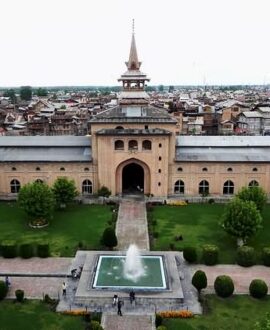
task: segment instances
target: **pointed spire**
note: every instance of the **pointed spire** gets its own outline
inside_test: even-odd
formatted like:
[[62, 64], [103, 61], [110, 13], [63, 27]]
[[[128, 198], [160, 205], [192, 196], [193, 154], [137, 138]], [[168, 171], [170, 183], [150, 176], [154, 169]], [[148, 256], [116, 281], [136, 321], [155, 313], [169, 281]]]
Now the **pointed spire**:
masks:
[[138, 61], [138, 57], [137, 52], [135, 38], [135, 27], [134, 20], [133, 18], [132, 27], [132, 38], [130, 51], [129, 60], [130, 61], [126, 62], [126, 63], [128, 70], [139, 70], [140, 68], [141, 62]]

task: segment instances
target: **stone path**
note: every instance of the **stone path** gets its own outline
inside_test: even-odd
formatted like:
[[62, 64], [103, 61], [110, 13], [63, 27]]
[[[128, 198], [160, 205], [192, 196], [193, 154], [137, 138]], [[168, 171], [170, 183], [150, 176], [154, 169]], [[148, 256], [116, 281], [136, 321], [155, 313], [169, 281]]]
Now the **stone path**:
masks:
[[118, 244], [117, 249], [122, 251], [127, 250], [128, 246], [133, 243], [137, 245], [140, 250], [149, 250], [149, 244], [148, 231], [146, 210], [145, 201], [131, 200], [124, 200], [120, 202], [117, 224], [116, 225], [116, 233], [118, 240]]
[[123, 315], [122, 317], [117, 315], [105, 315], [102, 319], [102, 325], [104, 329], [113, 330], [151, 330], [155, 329], [154, 322], [152, 316], [142, 315]]

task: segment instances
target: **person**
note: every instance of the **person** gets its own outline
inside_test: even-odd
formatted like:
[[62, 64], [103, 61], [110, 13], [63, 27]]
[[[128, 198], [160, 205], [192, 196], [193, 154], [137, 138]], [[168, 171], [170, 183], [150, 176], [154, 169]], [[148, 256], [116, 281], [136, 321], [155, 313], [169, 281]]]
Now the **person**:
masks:
[[118, 295], [115, 294], [113, 297], [113, 306], [117, 306], [116, 305], [118, 302]]
[[7, 288], [9, 288], [11, 284], [11, 283], [8, 276], [6, 276], [5, 279], [5, 283]]
[[63, 296], [66, 296], [66, 292], [67, 286], [65, 282], [63, 282], [62, 285], [62, 292]]
[[117, 314], [121, 316], [122, 316], [122, 313], [121, 308], [123, 304], [124, 303], [120, 300], [119, 299], [117, 305], [118, 309]]
[[135, 301], [135, 292], [132, 290], [129, 295], [130, 299], [130, 302], [132, 305], [133, 301]]

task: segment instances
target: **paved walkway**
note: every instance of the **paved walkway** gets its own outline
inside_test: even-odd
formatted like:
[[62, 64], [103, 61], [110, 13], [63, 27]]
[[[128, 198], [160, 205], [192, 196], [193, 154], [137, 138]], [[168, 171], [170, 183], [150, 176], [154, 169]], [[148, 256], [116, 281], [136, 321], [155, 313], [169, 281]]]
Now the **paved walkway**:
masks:
[[126, 315], [121, 316], [113, 315], [108, 315], [108, 314], [103, 316], [102, 321], [102, 325], [104, 329], [113, 330], [151, 330], [155, 329], [155, 327], [153, 323], [153, 318], [152, 316], [142, 315]]
[[122, 200], [120, 203], [118, 218], [116, 226], [116, 233], [118, 240], [118, 250], [128, 250], [129, 245], [133, 243], [137, 245], [140, 250], [149, 250], [149, 244], [148, 231], [146, 210], [145, 201], [131, 200]]

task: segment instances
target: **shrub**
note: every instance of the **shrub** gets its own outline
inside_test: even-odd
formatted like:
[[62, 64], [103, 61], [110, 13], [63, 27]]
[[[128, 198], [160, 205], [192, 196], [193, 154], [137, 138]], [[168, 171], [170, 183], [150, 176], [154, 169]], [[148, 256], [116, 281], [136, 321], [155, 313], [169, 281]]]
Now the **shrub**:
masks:
[[113, 247], [117, 246], [118, 242], [117, 241], [117, 237], [116, 237], [114, 228], [110, 227], [107, 227], [104, 231], [102, 236], [101, 243], [109, 248], [113, 248]]
[[5, 282], [4, 281], [0, 281], [0, 300], [2, 300], [6, 297], [8, 290], [8, 288]]
[[32, 243], [25, 243], [21, 245], [20, 246], [20, 256], [23, 258], [30, 258], [34, 256], [34, 247]]
[[219, 251], [217, 246], [215, 245], [204, 245], [202, 251], [202, 258], [203, 262], [207, 265], [215, 265], [218, 261], [218, 255]]
[[1, 245], [2, 255], [5, 258], [13, 258], [17, 257], [17, 246], [15, 241], [11, 240], [5, 240], [7, 241], [3, 241]]
[[163, 325], [161, 325], [157, 327], [157, 330], [167, 330], [167, 327]]
[[192, 284], [198, 291], [199, 292], [207, 287], [207, 279], [206, 275], [204, 271], [199, 270], [197, 271], [196, 271], [192, 278]]
[[98, 190], [98, 196], [103, 197], [109, 197], [111, 194], [111, 192], [107, 187], [103, 186]]
[[16, 298], [18, 302], [23, 302], [24, 298], [24, 291], [19, 289], [15, 291]]
[[237, 249], [237, 263], [242, 266], [247, 267], [251, 266], [255, 264], [255, 252], [253, 247], [246, 246], [242, 246]]
[[259, 298], [258, 299], [265, 297], [267, 295], [268, 289], [267, 285], [265, 282], [265, 281], [258, 279], [254, 279], [250, 284], [249, 289], [250, 295], [255, 298]]
[[49, 248], [49, 244], [47, 243], [39, 243], [37, 246], [37, 256], [41, 258], [45, 258], [49, 257], [50, 253]]
[[265, 247], [262, 252], [262, 256], [263, 264], [266, 266], [270, 266], [270, 249], [269, 247]]
[[99, 322], [92, 320], [90, 323], [90, 329], [93, 330], [103, 330], [103, 328], [99, 323]]
[[215, 202], [216, 201], [212, 198], [211, 197], [208, 201], [209, 204], [214, 204]]
[[183, 256], [186, 261], [190, 263], [193, 263], [197, 261], [197, 252], [195, 247], [184, 247], [183, 252]]
[[163, 318], [160, 314], [156, 314], [155, 324], [157, 328], [158, 327], [161, 326], [163, 322]]
[[214, 288], [217, 295], [224, 298], [228, 297], [232, 295], [234, 291], [234, 284], [231, 278], [232, 277], [230, 277], [226, 275], [221, 275], [216, 278], [214, 284]]
[[90, 316], [91, 316], [91, 320], [93, 321], [97, 321], [97, 322], [101, 323], [102, 313], [98, 312], [92, 312]]

